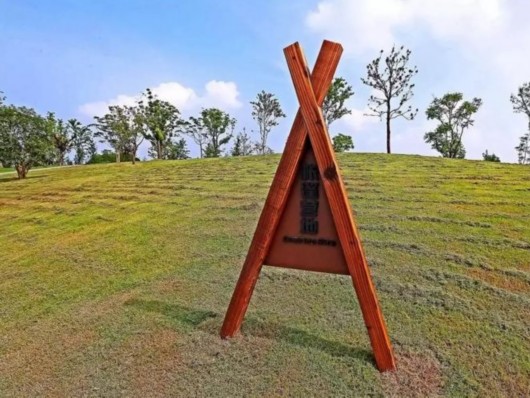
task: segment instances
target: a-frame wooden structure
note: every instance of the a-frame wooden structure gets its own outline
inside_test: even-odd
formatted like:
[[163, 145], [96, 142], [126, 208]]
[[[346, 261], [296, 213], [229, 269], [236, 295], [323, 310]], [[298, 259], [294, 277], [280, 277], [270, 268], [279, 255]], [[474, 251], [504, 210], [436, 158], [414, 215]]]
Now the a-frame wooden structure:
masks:
[[[337, 238], [337, 249], [341, 251], [343, 267], [327, 270], [321, 266], [305, 268], [299, 265], [295, 267], [289, 264], [268, 264], [328, 272], [343, 273], [351, 276], [368, 332], [378, 370], [383, 371], [395, 369], [395, 362], [391, 346], [370, 274], [368, 266], [340, 175], [332, 146], [320, 108], [330, 86], [342, 52], [342, 45], [328, 41], [324, 41], [312, 73], [308, 69], [300, 44], [295, 43], [285, 48], [284, 52], [300, 106], [297, 113], [276, 173], [274, 178], [238, 281], [225, 317], [221, 332], [221, 338], [231, 337], [239, 331], [262, 266], [271, 256], [271, 248], [298, 176], [301, 164], [309, 149], [318, 168], [319, 180], [324, 188], [320, 195], [325, 195]], [[317, 240], [306, 240], [316, 244]], [[306, 250], [314, 250], [308, 246]]]

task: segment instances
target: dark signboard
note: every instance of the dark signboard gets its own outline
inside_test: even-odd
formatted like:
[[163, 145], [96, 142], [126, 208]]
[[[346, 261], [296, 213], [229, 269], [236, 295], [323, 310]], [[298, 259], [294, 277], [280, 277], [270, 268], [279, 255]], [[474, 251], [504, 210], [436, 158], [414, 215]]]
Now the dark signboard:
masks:
[[296, 179], [291, 188], [287, 202], [266, 258], [264, 264], [274, 266], [341, 274], [349, 274], [342, 249], [339, 242], [329, 203], [324, 191], [323, 184], [309, 140], [307, 140], [305, 150], [297, 174]]

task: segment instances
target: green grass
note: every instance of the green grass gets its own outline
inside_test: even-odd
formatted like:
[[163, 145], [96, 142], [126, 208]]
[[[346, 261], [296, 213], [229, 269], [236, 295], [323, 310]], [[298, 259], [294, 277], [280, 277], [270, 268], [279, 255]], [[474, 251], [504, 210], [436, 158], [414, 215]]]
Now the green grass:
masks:
[[376, 370], [351, 281], [348, 277], [263, 267], [240, 337], [224, 342], [217, 335], [279, 158], [275, 156], [74, 167], [31, 171], [27, 180], [18, 181], [6, 173], [0, 179], [0, 396], [289, 396], [528, 396], [530, 385], [530, 168], [524, 166], [398, 155], [350, 154], [338, 157], [397, 357], [399, 371], [382, 375]]
[[15, 170], [12, 168], [4, 168], [0, 167], [0, 173], [9, 172], [11, 172]]

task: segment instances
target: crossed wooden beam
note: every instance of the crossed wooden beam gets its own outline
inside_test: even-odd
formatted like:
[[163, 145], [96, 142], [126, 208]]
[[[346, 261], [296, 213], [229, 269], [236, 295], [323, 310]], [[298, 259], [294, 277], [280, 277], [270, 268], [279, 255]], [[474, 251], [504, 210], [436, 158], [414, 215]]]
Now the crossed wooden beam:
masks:
[[371, 278], [368, 266], [348, 201], [321, 110], [321, 106], [328, 91], [342, 53], [342, 45], [324, 40], [313, 71], [309, 71], [300, 45], [295, 43], [285, 48], [284, 52], [300, 106], [296, 116], [261, 215], [243, 267], [226, 314], [220, 334], [222, 338], [231, 337], [239, 331], [262, 266], [266, 258], [298, 172], [307, 139], [312, 148], [329, 204], [339, 240], [360, 305], [371, 343], [377, 367], [380, 371], [395, 370], [395, 362], [390, 342]]

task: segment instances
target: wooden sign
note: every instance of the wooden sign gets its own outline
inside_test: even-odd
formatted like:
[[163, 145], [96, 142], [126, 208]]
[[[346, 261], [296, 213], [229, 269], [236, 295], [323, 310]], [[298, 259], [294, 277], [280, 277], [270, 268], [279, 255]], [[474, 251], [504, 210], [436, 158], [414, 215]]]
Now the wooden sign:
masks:
[[349, 275], [349, 273], [330, 208], [323, 186], [316, 160], [309, 140], [307, 139], [300, 164], [282, 215], [280, 219], [268, 253], [263, 264], [267, 265]]
[[296, 116], [261, 215], [243, 267], [225, 317], [221, 332], [221, 338], [231, 337], [239, 331], [262, 266], [267, 265], [322, 272], [350, 275], [358, 298], [378, 369], [384, 371], [395, 369], [395, 360], [360, 239], [357, 231], [320, 107], [328, 91], [342, 52], [341, 44], [324, 41], [312, 74], [308, 68], [298, 42], [285, 48], [284, 52], [300, 106]]

